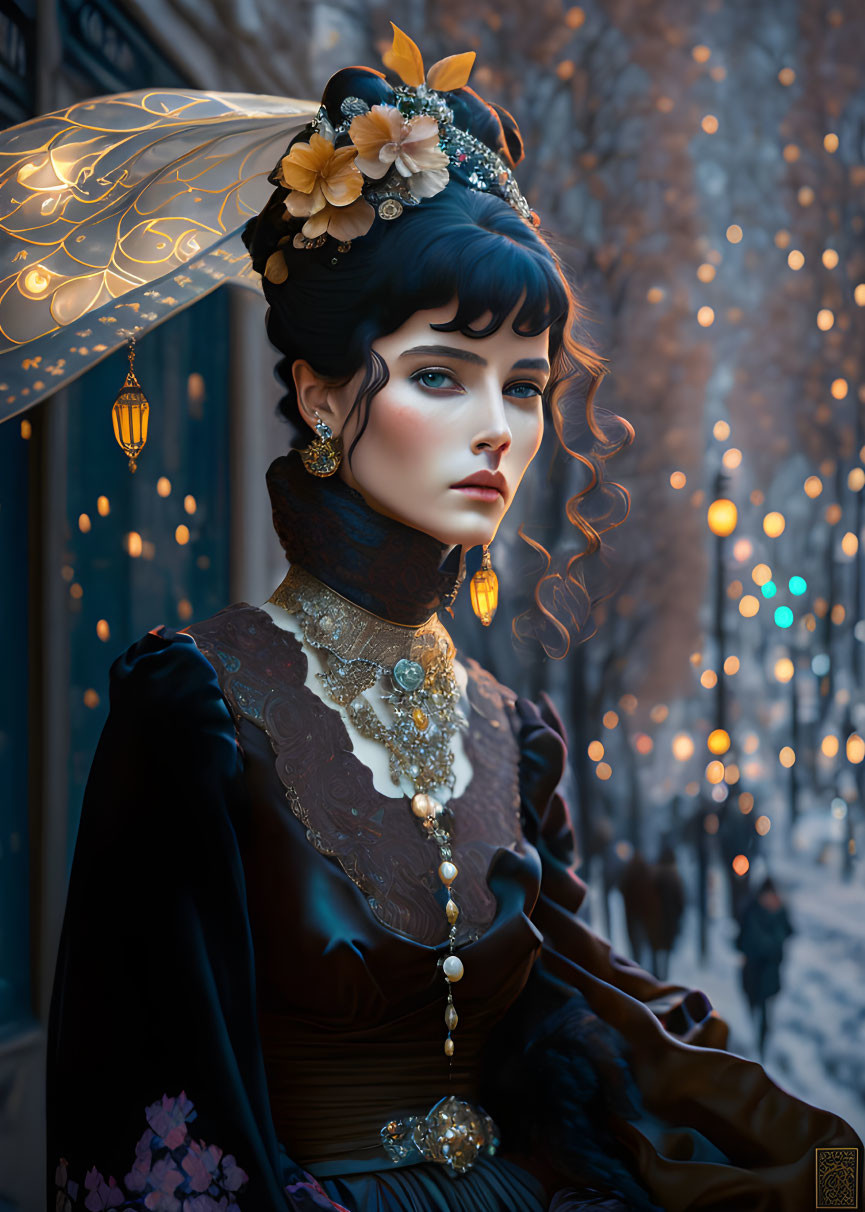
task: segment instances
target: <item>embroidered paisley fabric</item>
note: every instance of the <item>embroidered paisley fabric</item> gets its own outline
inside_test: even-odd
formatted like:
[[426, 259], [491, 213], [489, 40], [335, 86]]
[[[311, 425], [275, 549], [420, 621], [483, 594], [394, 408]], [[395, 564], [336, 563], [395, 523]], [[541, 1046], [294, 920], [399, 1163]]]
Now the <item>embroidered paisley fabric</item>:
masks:
[[[756, 1064], [722, 1052], [725, 1030], [700, 994], [658, 980], [618, 955], [577, 916], [587, 888], [573, 873], [574, 845], [568, 813], [557, 792], [565, 754], [551, 708], [517, 700], [510, 729], [493, 729], [497, 754], [508, 755], [517, 736], [522, 837], [517, 849], [486, 838], [494, 917], [480, 936], [461, 948], [465, 966], [451, 1092], [484, 1105], [502, 1129], [503, 1150], [453, 1183], [433, 1163], [399, 1167], [377, 1160], [370, 1135], [381, 1114], [425, 1112], [443, 1092], [443, 982], [435, 964], [440, 949], [385, 926], [336, 857], [317, 850], [289, 804], [271, 740], [257, 721], [232, 711], [216, 670], [189, 635], [159, 629], [137, 642], [111, 666], [111, 711], [91, 769], [75, 851], [47, 1034], [48, 1208], [111, 1208], [141, 1144], [142, 1110], [184, 1094], [198, 1114], [189, 1136], [234, 1158], [219, 1180], [228, 1191], [242, 1172], [249, 1180], [234, 1193], [240, 1212], [300, 1212], [341, 1207], [351, 1212], [481, 1212], [511, 1205], [553, 1212], [590, 1207], [596, 1190], [630, 1210], [797, 1212], [813, 1197], [815, 1147], [844, 1147], [862, 1155], [862, 1143], [843, 1119], [786, 1094]], [[213, 1212], [223, 1197], [186, 1185], [181, 1162], [176, 1186], [167, 1168], [122, 1207]], [[298, 735], [325, 766], [333, 755], [309, 719]], [[670, 1033], [691, 1008], [694, 1022], [683, 1041]]]

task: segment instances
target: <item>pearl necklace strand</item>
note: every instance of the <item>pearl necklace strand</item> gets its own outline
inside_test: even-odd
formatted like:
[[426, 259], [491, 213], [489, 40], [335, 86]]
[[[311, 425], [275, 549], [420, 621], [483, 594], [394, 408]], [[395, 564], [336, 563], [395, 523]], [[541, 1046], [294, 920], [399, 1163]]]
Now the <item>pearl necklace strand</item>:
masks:
[[[451, 849], [452, 811], [430, 793], [441, 786], [454, 787], [452, 740], [458, 728], [468, 726], [457, 705], [460, 697], [453, 671], [454, 647], [447, 632], [435, 616], [419, 628], [393, 623], [374, 615], [346, 599], [301, 568], [294, 565], [269, 600], [297, 617], [305, 643], [328, 654], [325, 671], [317, 675], [329, 695], [363, 736], [384, 744], [389, 754], [392, 780], [399, 786], [403, 776], [412, 784], [411, 811], [428, 837], [438, 846], [440, 862], [436, 873], [447, 892], [448, 954], [438, 961], [447, 985], [445, 1056], [452, 1059], [455, 1047], [452, 1033], [460, 1020], [453, 999], [453, 987], [464, 975], [464, 964], [455, 952], [459, 908], [452, 889], [459, 873]], [[390, 692], [381, 696], [395, 718], [389, 727], [379, 718], [363, 694], [381, 678], [389, 678]]]

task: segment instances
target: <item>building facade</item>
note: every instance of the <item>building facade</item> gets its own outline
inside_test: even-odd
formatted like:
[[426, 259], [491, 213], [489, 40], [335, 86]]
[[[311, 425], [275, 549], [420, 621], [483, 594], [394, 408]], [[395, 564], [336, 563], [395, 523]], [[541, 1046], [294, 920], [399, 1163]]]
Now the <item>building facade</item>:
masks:
[[[230, 601], [263, 602], [281, 577], [285, 561], [273, 531], [264, 475], [269, 460], [288, 447], [288, 430], [274, 412], [281, 391], [272, 374], [277, 356], [264, 335], [264, 300], [255, 290], [223, 286], [141, 339], [136, 346], [135, 372], [151, 404], [149, 437], [133, 476], [112, 431], [111, 407], [128, 371], [126, 350], [119, 350], [48, 400], [0, 424], [0, 622], [8, 639], [0, 715], [0, 1211], [41, 1212], [45, 1208], [44, 1103], [45, 1042], [54, 967], [84, 787], [108, 707], [109, 666], [130, 643], [156, 625], [179, 627], [212, 614]], [[103, 0], [4, 0], [0, 10], [0, 119], [5, 127], [87, 97], [156, 86], [256, 91], [193, 25], [143, 20], [136, 7]], [[209, 30], [225, 30], [225, 19], [211, 12]]]

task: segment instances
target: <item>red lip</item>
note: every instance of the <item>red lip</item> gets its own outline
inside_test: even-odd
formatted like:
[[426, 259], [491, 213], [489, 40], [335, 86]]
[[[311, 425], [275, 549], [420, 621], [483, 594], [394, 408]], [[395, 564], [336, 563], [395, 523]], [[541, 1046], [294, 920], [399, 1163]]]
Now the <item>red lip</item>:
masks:
[[473, 487], [497, 490], [504, 498], [507, 490], [507, 484], [503, 475], [499, 472], [492, 472], [484, 470], [478, 472], [455, 484], [451, 485], [452, 488], [469, 488]]

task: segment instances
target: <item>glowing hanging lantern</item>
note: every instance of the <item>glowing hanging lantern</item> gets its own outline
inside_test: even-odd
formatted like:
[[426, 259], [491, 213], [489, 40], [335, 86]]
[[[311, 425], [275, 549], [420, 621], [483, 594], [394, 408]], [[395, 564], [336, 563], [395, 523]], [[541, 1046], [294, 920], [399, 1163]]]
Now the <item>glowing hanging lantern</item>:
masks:
[[483, 552], [481, 568], [473, 575], [470, 584], [471, 603], [474, 612], [484, 626], [489, 626], [495, 614], [498, 603], [498, 579], [491, 565], [491, 560], [487, 546]]
[[125, 381], [113, 405], [112, 416], [115, 436], [118, 443], [129, 457], [129, 469], [134, 473], [137, 469], [137, 458], [147, 439], [149, 404], [134, 373], [135, 348], [133, 339], [129, 346], [129, 371]]

